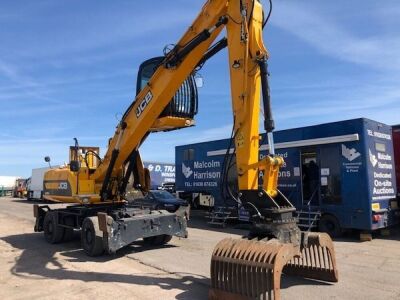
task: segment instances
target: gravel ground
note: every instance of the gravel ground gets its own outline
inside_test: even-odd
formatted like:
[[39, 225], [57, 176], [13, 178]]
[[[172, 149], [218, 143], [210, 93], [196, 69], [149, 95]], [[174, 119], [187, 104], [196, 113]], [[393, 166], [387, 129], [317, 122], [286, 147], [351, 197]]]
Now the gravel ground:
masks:
[[[212, 250], [219, 240], [229, 236], [239, 238], [244, 231], [233, 229], [213, 229], [204, 225], [204, 220], [194, 217], [191, 221], [188, 240], [175, 238], [167, 245], [156, 249], [145, 248], [138, 242], [120, 251], [116, 255], [93, 258], [87, 257], [80, 248], [78, 235], [74, 241], [57, 245], [50, 245], [45, 242], [42, 234], [33, 232], [32, 202], [10, 198], [0, 198], [0, 299], [79, 299], [104, 299], [109, 297], [135, 299], [206, 299], [209, 285], [209, 266]], [[392, 230], [392, 235], [388, 237], [377, 236], [370, 242], [360, 242], [354, 236], [335, 241], [335, 246], [339, 270], [339, 283], [331, 284], [286, 276], [282, 278], [282, 299], [400, 299], [400, 235], [397, 230]]]

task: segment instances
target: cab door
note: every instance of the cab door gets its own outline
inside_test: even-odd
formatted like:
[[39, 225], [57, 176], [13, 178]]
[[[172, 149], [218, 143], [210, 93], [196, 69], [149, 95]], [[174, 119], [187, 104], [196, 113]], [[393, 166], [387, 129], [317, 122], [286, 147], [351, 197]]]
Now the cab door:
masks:
[[342, 198], [341, 175], [341, 161], [340, 148], [338, 144], [332, 144], [330, 145], [324, 145], [320, 147], [319, 152], [320, 174], [320, 195], [321, 205], [336, 205], [334, 206], [342, 205]]

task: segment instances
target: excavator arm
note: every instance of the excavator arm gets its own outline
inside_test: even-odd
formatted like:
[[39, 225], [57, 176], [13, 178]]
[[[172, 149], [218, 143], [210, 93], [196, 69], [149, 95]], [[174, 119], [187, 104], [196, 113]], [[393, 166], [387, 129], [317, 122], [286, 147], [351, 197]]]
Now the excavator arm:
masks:
[[160, 118], [161, 113], [171, 100], [184, 81], [191, 76], [197, 66], [205, 61], [210, 54], [208, 50], [222, 29], [226, 28], [227, 37], [223, 42], [228, 45], [233, 115], [234, 119], [234, 134], [238, 174], [239, 189], [245, 191], [258, 191], [258, 170], [265, 171], [264, 187], [268, 195], [277, 196], [277, 174], [279, 167], [283, 162], [280, 157], [268, 157], [260, 162], [258, 157], [259, 139], [260, 96], [263, 91], [264, 111], [268, 118], [265, 122], [267, 131], [271, 132], [273, 128], [273, 123], [270, 112], [268, 77], [265, 66], [268, 54], [262, 40], [263, 13], [261, 5], [258, 1], [224, 0], [213, 0], [206, 3], [196, 19], [173, 49], [160, 62], [158, 67], [147, 83], [140, 91], [133, 102], [124, 115], [115, 132], [103, 161], [91, 178], [102, 183], [101, 195], [103, 202], [114, 194], [110, 190], [111, 178], [120, 177], [127, 162], [132, 155], [138, 155], [138, 148], [150, 132], [156, 128], [182, 128], [193, 124], [192, 119], [175, 116]]

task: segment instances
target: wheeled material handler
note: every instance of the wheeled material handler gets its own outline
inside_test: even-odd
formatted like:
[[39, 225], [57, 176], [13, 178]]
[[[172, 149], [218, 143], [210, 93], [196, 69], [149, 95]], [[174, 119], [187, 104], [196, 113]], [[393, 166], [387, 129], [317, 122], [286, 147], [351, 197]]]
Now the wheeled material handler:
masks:
[[[118, 124], [111, 140], [105, 157], [101, 159], [96, 148], [79, 146], [77, 142], [70, 148], [70, 162], [68, 167], [49, 170], [44, 177], [44, 198], [48, 200], [76, 203], [66, 208], [53, 210], [48, 206], [35, 206], [36, 231], [43, 231], [47, 241], [55, 243], [69, 238], [75, 229], [81, 229], [82, 246], [89, 255], [98, 255], [104, 252], [112, 253], [140, 238], [151, 244], [167, 243], [172, 236], [186, 237], [186, 208], [182, 207], [175, 214], [162, 210], [149, 210], [133, 207], [124, 200], [129, 179], [133, 176], [133, 185], [136, 190], [147, 193], [149, 186], [149, 172], [143, 166], [139, 152], [140, 146], [151, 132], [169, 131], [193, 126], [198, 100], [196, 72], [214, 55], [224, 48], [228, 48], [233, 124], [230, 146], [227, 151], [225, 171], [221, 179], [221, 187], [226, 189], [230, 197], [250, 211], [252, 228], [245, 239], [225, 239], [218, 243], [212, 255], [210, 299], [229, 299], [280, 298], [280, 282], [282, 273], [335, 282], [338, 278], [333, 245], [329, 236], [323, 233], [301, 232], [296, 224], [295, 208], [277, 188], [279, 169], [284, 160], [274, 152], [273, 134], [274, 122], [272, 118], [267, 66], [269, 54], [263, 42], [263, 31], [270, 14], [265, 15], [260, 0], [208, 0], [193, 23], [178, 42], [161, 56], [146, 61], [140, 66], [137, 83], [137, 95]], [[259, 125], [261, 106], [263, 106], [264, 128], [268, 135], [270, 154], [259, 161], [260, 130]], [[235, 154], [238, 179], [238, 193], [231, 191], [226, 183], [227, 170], [230, 166]], [[259, 183], [259, 171], [264, 172], [263, 181]], [[224, 29], [226, 36], [215, 42]]]

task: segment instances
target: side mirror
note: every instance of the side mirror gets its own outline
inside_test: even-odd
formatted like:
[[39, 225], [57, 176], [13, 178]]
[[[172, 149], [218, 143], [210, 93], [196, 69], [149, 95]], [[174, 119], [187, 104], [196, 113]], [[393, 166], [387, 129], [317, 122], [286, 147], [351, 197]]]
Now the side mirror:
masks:
[[48, 157], [47, 155], [44, 159], [46, 163], [47, 162], [49, 164], [49, 168], [51, 168], [50, 159], [49, 155]]
[[70, 171], [74, 172], [78, 172], [80, 170], [80, 166], [79, 161], [70, 161]]

